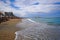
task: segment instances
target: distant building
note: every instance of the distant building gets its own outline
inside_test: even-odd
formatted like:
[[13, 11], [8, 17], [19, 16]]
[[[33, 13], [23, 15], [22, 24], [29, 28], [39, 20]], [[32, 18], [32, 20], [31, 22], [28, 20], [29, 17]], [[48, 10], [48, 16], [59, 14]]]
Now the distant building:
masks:
[[5, 16], [9, 18], [13, 18], [14, 14], [13, 16], [13, 12], [5, 12]]
[[10, 19], [20, 19], [20, 18], [14, 15], [13, 12], [0, 12], [0, 23], [3, 22], [8, 21]]

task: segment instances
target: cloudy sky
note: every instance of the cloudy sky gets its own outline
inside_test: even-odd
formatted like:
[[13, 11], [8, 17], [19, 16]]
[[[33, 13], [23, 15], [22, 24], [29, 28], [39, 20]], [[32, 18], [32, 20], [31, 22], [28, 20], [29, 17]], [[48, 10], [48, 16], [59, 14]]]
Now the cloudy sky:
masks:
[[0, 11], [12, 12], [17, 16], [21, 17], [30, 16], [42, 16], [40, 15], [45, 16], [50, 16], [48, 15], [56, 16], [60, 16], [60, 0], [0, 0]]

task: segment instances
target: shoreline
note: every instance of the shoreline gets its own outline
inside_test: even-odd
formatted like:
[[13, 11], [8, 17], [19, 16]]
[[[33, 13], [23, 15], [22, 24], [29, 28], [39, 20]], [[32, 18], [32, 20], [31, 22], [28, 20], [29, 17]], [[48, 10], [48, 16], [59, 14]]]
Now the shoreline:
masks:
[[[19, 39], [18, 38], [18, 35], [20, 35], [22, 31], [22, 35], [24, 36], [24, 31], [29, 31], [31, 29], [32, 30], [33, 29], [34, 31], [36, 27], [37, 29], [36, 25], [37, 26], [41, 29], [41, 28], [44, 29], [46, 27], [42, 28], [44, 27], [40, 27], [38, 26], [42, 25], [42, 23], [36, 22], [30, 19], [24, 19], [23, 18], [22, 23], [18, 23], [16, 27], [21, 28], [23, 29], [21, 30], [19, 30], [15, 32], [16, 36], [15, 35], [15, 40]], [[44, 25], [46, 25], [45, 23]], [[27, 34], [28, 34], [28, 33], [27, 32]], [[35, 27], [35, 28], [34, 28], [34, 27]]]
[[36, 24], [38, 23], [30, 19], [22, 19], [22, 22], [17, 23], [16, 26], [17, 28], [21, 28], [22, 30], [29, 27], [26, 25], [29, 24], [33, 23], [31, 24], [36, 23]]
[[[19, 30], [14, 33], [17, 35], [15, 36], [15, 40], [22, 40], [23, 39], [23, 40], [34, 40], [35, 37], [35, 40], [38, 39], [38, 37], [40, 37], [39, 39], [42, 39], [43, 38], [44, 40], [49, 39], [49, 40], [52, 40], [52, 37], [53, 39], [57, 38], [59, 34], [60, 35], [60, 33], [59, 33], [60, 31], [59, 30], [60, 30], [59, 26], [58, 28], [54, 26], [48, 25], [46, 23], [38, 23], [38, 22], [34, 22], [34, 21], [32, 21], [31, 19], [23, 19], [22, 23], [19, 23], [17, 26], [20, 28], [23, 28], [23, 30]], [[41, 33], [41, 35], [39, 35], [39, 33]], [[56, 32], [56, 36], [52, 36], [55, 35]], [[39, 36], [37, 36], [38, 34]], [[41, 35], [43, 35], [42, 37]], [[57, 28], [57, 29], [56, 28]], [[57, 36], [57, 37], [56, 36]], [[50, 39], [49, 38], [50, 38]]]
[[15, 32], [21, 29], [19, 27], [18, 29], [15, 25], [19, 22], [21, 22], [21, 19], [10, 19], [9, 21], [1, 23], [0, 26], [0, 40], [14, 40], [15, 38]]

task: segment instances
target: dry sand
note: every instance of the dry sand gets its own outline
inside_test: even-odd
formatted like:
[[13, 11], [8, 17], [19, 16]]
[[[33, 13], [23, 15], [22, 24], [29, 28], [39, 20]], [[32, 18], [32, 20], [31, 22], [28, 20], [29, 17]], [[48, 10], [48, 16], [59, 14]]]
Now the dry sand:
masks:
[[0, 26], [0, 40], [14, 40], [15, 38], [15, 33], [17, 30], [21, 30], [20, 29], [16, 27], [16, 24], [22, 20], [20, 19], [10, 19], [9, 21], [1, 23]]

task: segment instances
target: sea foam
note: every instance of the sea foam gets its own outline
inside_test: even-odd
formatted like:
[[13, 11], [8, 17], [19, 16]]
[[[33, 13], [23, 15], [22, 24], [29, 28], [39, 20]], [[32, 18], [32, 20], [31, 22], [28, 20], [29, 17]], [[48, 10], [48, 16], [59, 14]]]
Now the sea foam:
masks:
[[37, 23], [36, 22], [30, 19], [26, 19], [29, 20], [31, 22]]
[[50, 26], [46, 24], [43, 23], [37, 24], [37, 22], [30, 20], [32, 19], [26, 19], [28, 20], [24, 20], [23, 23], [20, 24], [21, 27], [24, 27], [22, 26], [26, 27], [26, 26], [28, 27], [24, 29], [20, 31], [20, 30], [14, 33], [16, 34], [15, 40], [55, 40], [55, 39], [59, 40], [60, 38], [59, 39], [60, 31], [59, 30], [52, 26]]

